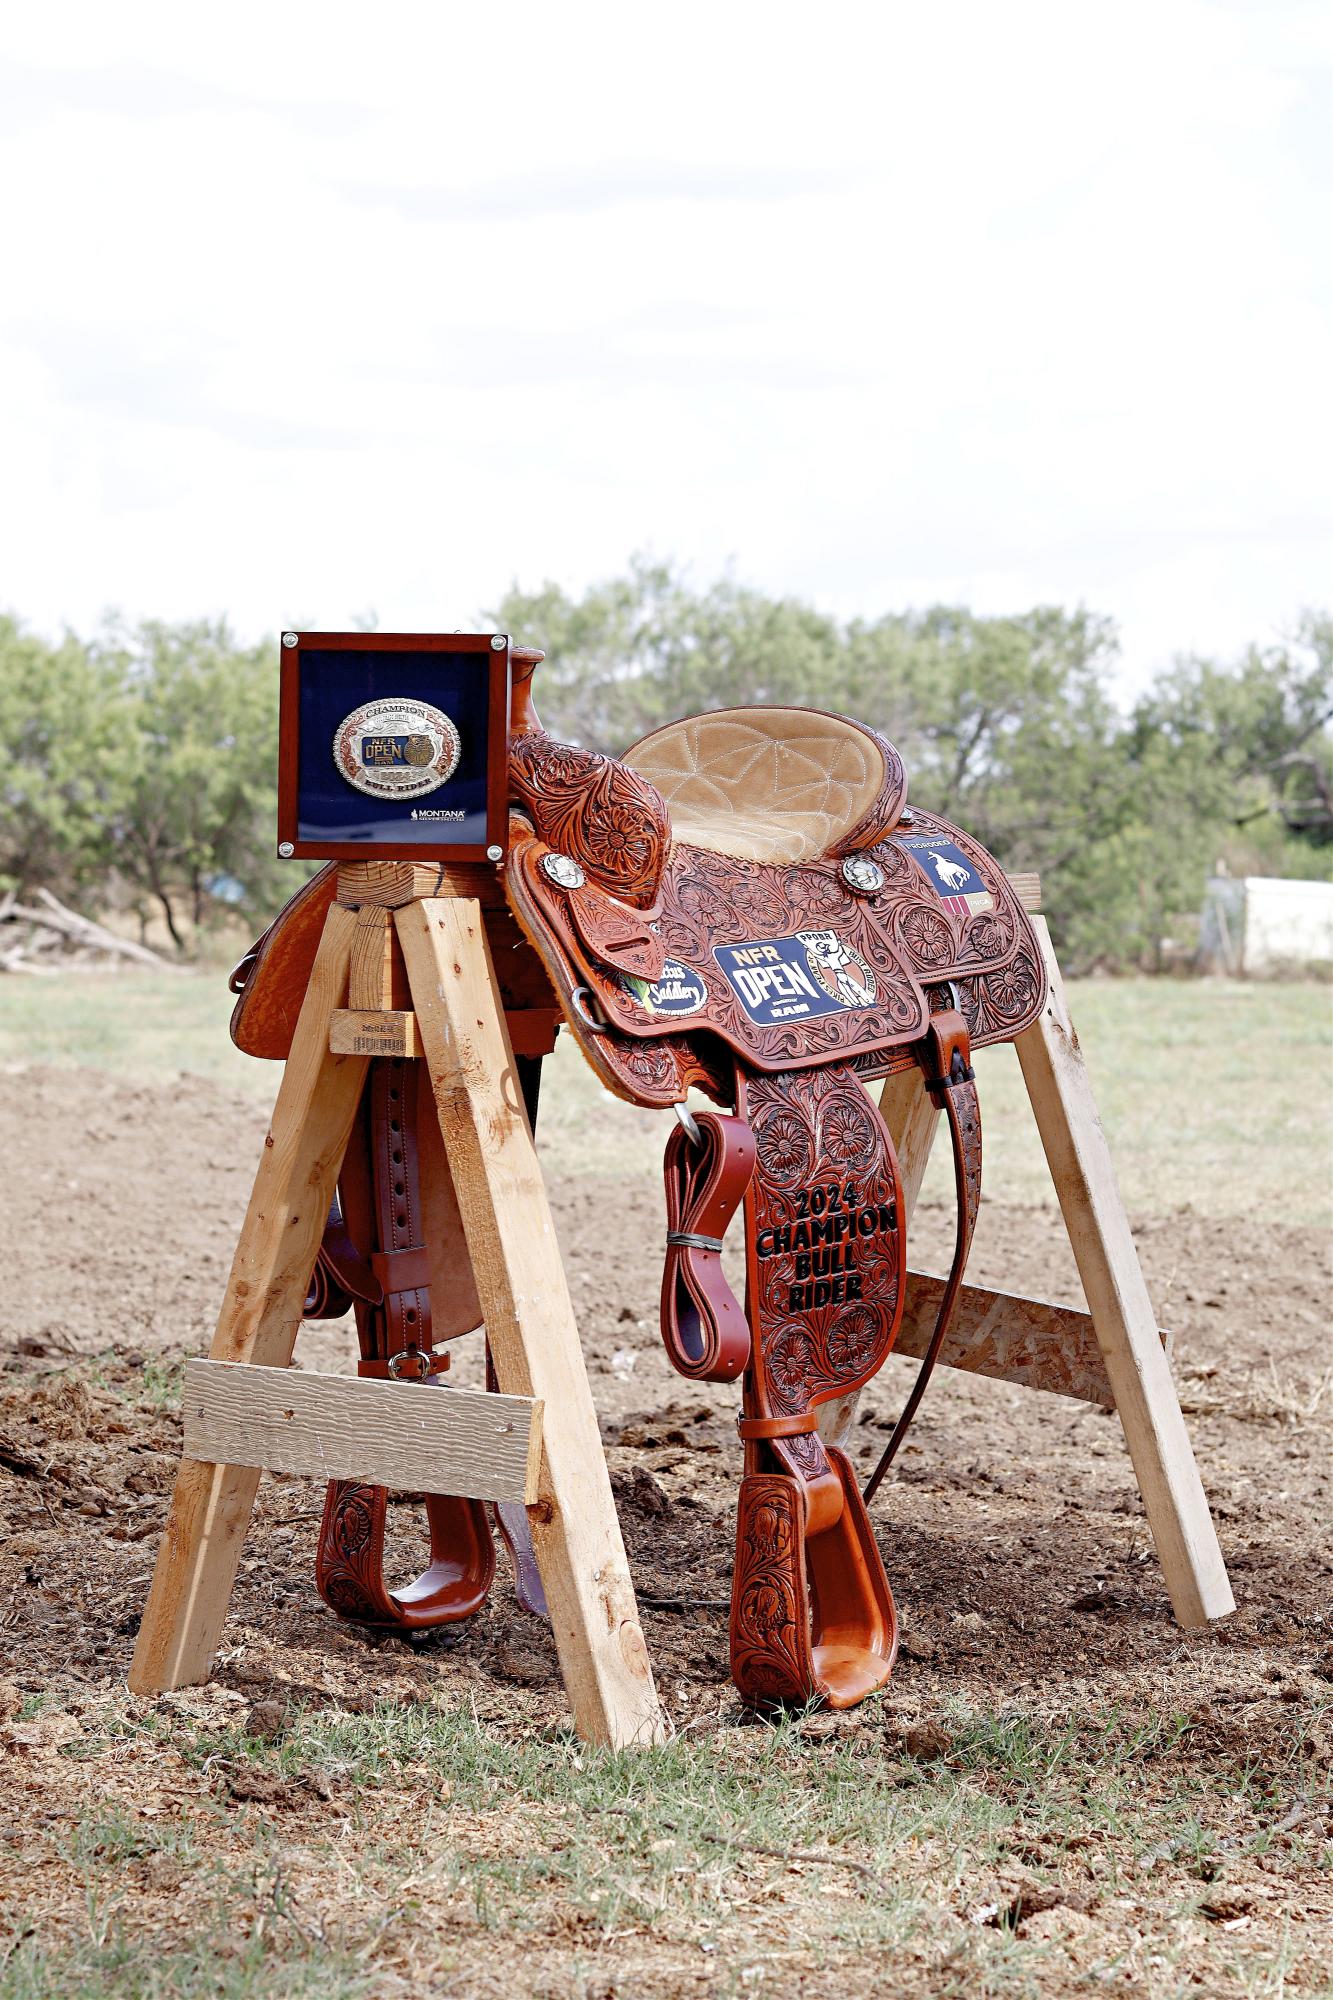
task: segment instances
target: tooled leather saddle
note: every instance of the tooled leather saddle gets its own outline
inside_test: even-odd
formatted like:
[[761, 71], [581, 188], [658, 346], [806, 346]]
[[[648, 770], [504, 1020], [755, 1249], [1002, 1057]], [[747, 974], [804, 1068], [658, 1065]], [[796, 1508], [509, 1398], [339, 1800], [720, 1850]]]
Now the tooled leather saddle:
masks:
[[[741, 1383], [743, 1446], [731, 1618], [732, 1677], [748, 1702], [855, 1704], [889, 1678], [897, 1645], [897, 1611], [865, 1506], [899, 1447], [949, 1328], [981, 1196], [981, 1132], [971, 1050], [1021, 1033], [1045, 1004], [1042, 956], [1013, 886], [978, 843], [939, 816], [908, 807], [902, 760], [873, 728], [818, 710], [757, 707], [716, 711], [665, 725], [616, 760], [551, 738], [530, 707], [529, 680], [541, 654], [518, 654], [509, 750], [510, 836], [502, 888], [486, 919], [511, 1027], [555, 1007], [606, 1088], [637, 1105], [678, 1112], [665, 1157], [667, 1227], [661, 1327], [671, 1363], [692, 1379]], [[439, 1345], [480, 1321], [428, 1087], [418, 1119], [416, 1062], [374, 1060], [306, 1308], [310, 1316], [356, 1309], [362, 1372], [424, 1380], [448, 1365]], [[892, 1138], [865, 1085], [912, 1067], [947, 1118], [959, 1213], [953, 1262], [918, 1380], [863, 1495], [848, 1456], [819, 1435], [818, 1409], [865, 1386], [893, 1347], [904, 1303], [905, 1249], [902, 1185]], [[494, 1544], [481, 1502], [428, 1499], [431, 1563], [416, 1584], [391, 1592], [382, 1579], [386, 1497], [381, 1488], [334, 1481], [327, 1497], [317, 1559], [319, 1589], [343, 1617], [415, 1630], [474, 1613], [493, 1580]], [[284, 1055], [337, 871], [329, 867], [305, 886], [238, 970], [234, 1039], [257, 1054]], [[424, 1216], [457, 1234], [457, 1296], [431, 1295]], [[543, 1608], [521, 1508], [500, 1519], [527, 1609]], [[745, 1212], [745, 1305], [722, 1274], [721, 1243], [736, 1209]], [[534, 1121], [541, 1044], [526, 1024], [515, 1059]], [[691, 1089], [722, 1108], [688, 1112]]]

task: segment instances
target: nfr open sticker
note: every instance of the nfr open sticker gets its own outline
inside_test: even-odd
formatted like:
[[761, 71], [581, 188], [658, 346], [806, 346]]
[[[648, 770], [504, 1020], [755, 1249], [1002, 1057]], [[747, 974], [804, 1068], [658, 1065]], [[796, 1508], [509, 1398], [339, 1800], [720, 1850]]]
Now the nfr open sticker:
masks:
[[715, 947], [713, 955], [751, 1020], [763, 1026], [817, 1018], [831, 1013], [873, 1006], [877, 996], [877, 979], [864, 960], [832, 930], [803, 932], [794, 937]]

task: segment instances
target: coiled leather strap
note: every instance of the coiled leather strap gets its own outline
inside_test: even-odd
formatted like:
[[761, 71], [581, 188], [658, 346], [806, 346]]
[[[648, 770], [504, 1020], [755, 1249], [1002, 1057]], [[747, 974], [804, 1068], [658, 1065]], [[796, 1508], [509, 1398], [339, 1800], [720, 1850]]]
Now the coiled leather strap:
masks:
[[661, 1308], [662, 1335], [672, 1364], [684, 1376], [698, 1380], [732, 1382], [743, 1372], [750, 1358], [750, 1331], [746, 1316], [723, 1273], [720, 1254], [726, 1229], [743, 1199], [755, 1167], [754, 1137], [744, 1119], [702, 1112], [693, 1120], [694, 1132], [678, 1126], [668, 1141], [664, 1162], [668, 1230]]

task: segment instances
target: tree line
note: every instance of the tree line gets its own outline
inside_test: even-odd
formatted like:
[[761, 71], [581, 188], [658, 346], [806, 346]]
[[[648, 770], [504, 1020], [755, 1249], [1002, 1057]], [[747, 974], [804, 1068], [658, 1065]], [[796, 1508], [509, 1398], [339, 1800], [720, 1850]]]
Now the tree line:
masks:
[[[1333, 850], [1333, 617], [1306, 611], [1284, 641], [1228, 660], [1177, 659], [1128, 707], [1115, 701], [1116, 628], [1102, 616], [1048, 607], [996, 618], [949, 606], [847, 622], [725, 579], [699, 589], [671, 565], [636, 559], [624, 575], [573, 598], [555, 586], [512, 591], [480, 621], [548, 652], [535, 684], [537, 707], [549, 728], [613, 753], [662, 721], [712, 707], [765, 702], [839, 709], [879, 727], [905, 755], [913, 801], [967, 826], [1010, 868], [1041, 870], [1045, 910], [1073, 968], [1158, 967], [1175, 917], [1198, 909], [1206, 877], [1219, 862], [1233, 873], [1327, 876]], [[0, 892], [45, 887], [85, 908], [160, 916], [180, 952], [228, 912], [262, 922], [296, 886], [293, 865], [275, 859], [278, 644], [239, 645], [224, 621], [107, 623], [93, 637], [44, 641], [12, 617], [0, 617], [0, 727], [8, 754], [0, 795]]]

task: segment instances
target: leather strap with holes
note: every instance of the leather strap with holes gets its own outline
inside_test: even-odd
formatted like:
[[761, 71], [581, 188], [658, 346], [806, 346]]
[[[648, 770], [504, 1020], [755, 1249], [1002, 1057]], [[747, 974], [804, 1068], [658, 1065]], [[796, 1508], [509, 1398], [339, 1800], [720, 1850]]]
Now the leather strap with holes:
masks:
[[[400, 1059], [372, 1061], [359, 1122], [344, 1163], [342, 1199], [372, 1233], [375, 1246], [366, 1257], [347, 1258], [339, 1232], [328, 1260], [346, 1289], [353, 1286], [362, 1375], [422, 1386], [448, 1367], [448, 1354], [437, 1354], [431, 1346], [430, 1259], [424, 1243], [417, 1138], [418, 1089], [423, 1086], [418, 1062]], [[316, 1580], [322, 1596], [342, 1618], [415, 1631], [472, 1615], [484, 1601], [494, 1574], [495, 1552], [485, 1508], [476, 1500], [430, 1495], [424, 1498], [430, 1537], [430, 1564], [414, 1583], [391, 1593], [384, 1580], [383, 1562], [388, 1496], [384, 1488], [354, 1481], [334, 1481], [328, 1485], [316, 1556]]]

